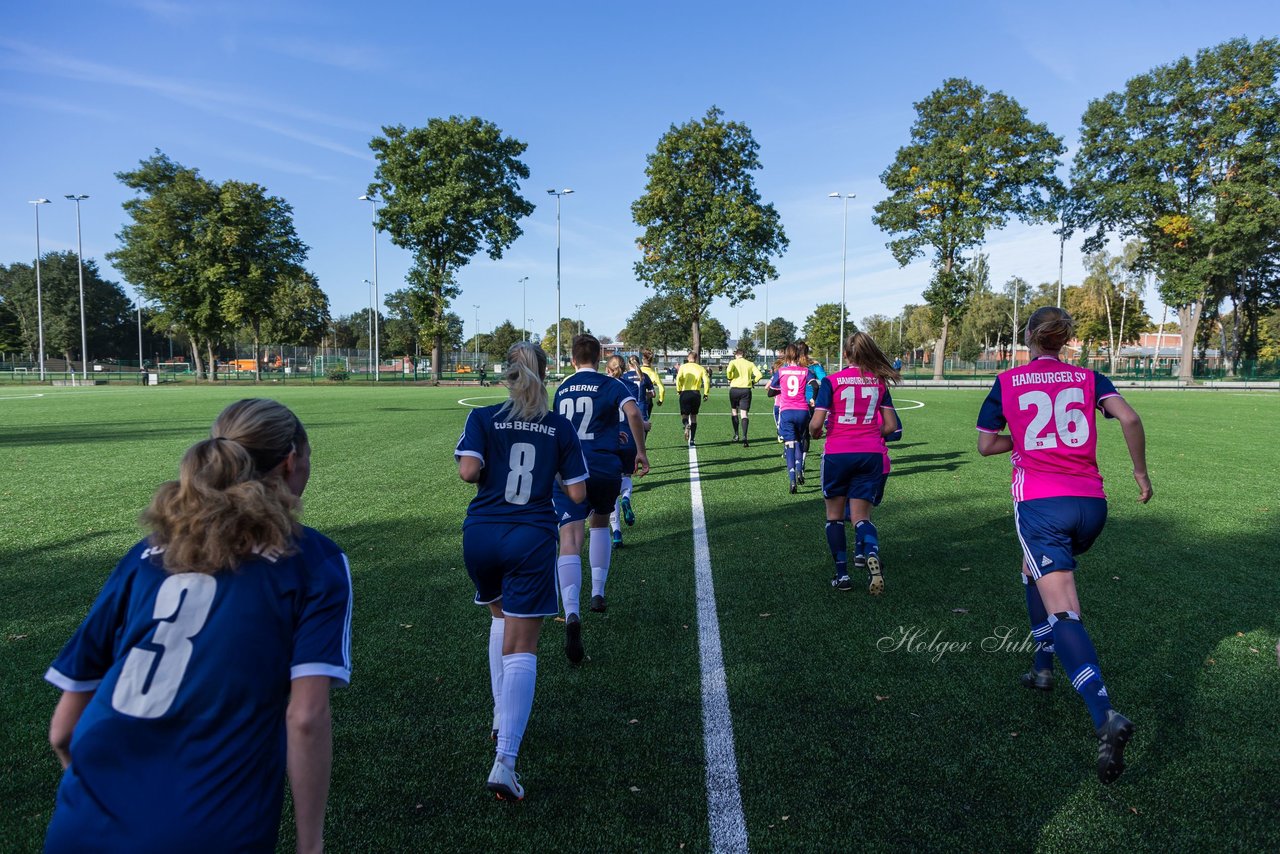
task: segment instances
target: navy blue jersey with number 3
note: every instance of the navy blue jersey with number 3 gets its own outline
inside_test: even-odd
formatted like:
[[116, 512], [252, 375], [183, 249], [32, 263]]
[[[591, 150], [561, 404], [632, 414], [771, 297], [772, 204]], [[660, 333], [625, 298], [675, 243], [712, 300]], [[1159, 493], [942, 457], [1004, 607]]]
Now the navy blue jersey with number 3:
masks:
[[504, 420], [503, 404], [474, 409], [469, 414], [454, 456], [472, 456], [482, 461], [483, 467], [476, 495], [469, 507], [464, 527], [473, 521], [500, 521], [540, 526], [555, 531], [556, 517], [551, 503], [552, 488], [558, 474], [566, 484], [585, 481], [589, 473], [581, 444], [572, 424], [557, 413], [549, 412], [539, 421]]

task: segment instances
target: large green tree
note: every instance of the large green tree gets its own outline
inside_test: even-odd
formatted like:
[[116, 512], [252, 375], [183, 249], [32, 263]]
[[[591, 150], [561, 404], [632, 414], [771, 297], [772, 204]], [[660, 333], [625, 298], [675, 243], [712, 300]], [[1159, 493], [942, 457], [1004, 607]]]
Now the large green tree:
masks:
[[523, 233], [517, 222], [534, 211], [534, 205], [519, 194], [519, 180], [529, 178], [529, 169], [520, 159], [528, 145], [504, 134], [496, 125], [477, 117], [431, 118], [425, 127], [386, 126], [370, 143], [378, 163], [368, 193], [380, 195], [383, 203], [377, 213], [378, 228], [388, 231], [394, 244], [413, 252], [414, 267], [408, 278], [411, 287], [420, 291], [419, 304], [425, 314], [414, 317], [424, 335], [432, 339], [432, 368], [437, 381], [442, 374], [442, 355], [448, 331], [447, 310], [450, 300], [458, 294], [455, 273], [481, 251], [496, 260]]
[[317, 346], [330, 329], [331, 321], [328, 298], [314, 275], [303, 270], [293, 270], [278, 280], [260, 330], [263, 340], [278, 345]]
[[[41, 285], [46, 355], [57, 354], [67, 361], [82, 360], [80, 326], [79, 272], [76, 253], [72, 251], [48, 252], [41, 258]], [[94, 358], [136, 358], [136, 330], [132, 323], [132, 304], [119, 285], [102, 277], [94, 260], [87, 257], [84, 261], [84, 315], [89, 355]], [[38, 350], [39, 331], [35, 274], [33, 264], [20, 262], [0, 267], [0, 299], [16, 322], [22, 350], [35, 355]]]
[[780, 316], [770, 320], [767, 325], [762, 321], [756, 323], [753, 329], [753, 339], [760, 344], [762, 354], [767, 358], [772, 358], [786, 344], [798, 339], [798, 331], [796, 325], [790, 321]]
[[917, 117], [910, 131], [911, 142], [898, 151], [894, 161], [880, 176], [890, 195], [875, 206], [874, 223], [894, 238], [887, 245], [902, 266], [930, 251], [934, 268], [933, 280], [923, 295], [935, 313], [939, 329], [935, 345], [934, 377], [941, 380], [949, 325], [963, 313], [970, 287], [958, 270], [965, 252], [982, 244], [988, 232], [1005, 226], [1013, 218], [1026, 222], [1048, 221], [1059, 215], [1056, 202], [1066, 191], [1054, 173], [1064, 149], [1061, 139], [1042, 124], [1032, 122], [1019, 102], [1000, 92], [991, 92], [965, 79], [952, 78], [915, 105]]
[[202, 177], [198, 171], [175, 162], [158, 150], [151, 157], [141, 161], [135, 170], [116, 173], [116, 178], [138, 194], [122, 204], [131, 221], [117, 235], [121, 245], [107, 256], [124, 277], [160, 308], [155, 323], [179, 329], [190, 338], [197, 379], [206, 372], [203, 354], [209, 354], [208, 375], [215, 371], [212, 348], [227, 333], [227, 323], [220, 306], [221, 288], [216, 276], [212, 275], [214, 243], [209, 240], [213, 214], [218, 204], [218, 185]]
[[637, 277], [671, 300], [673, 307], [690, 328], [691, 348], [700, 355], [702, 318], [714, 298], [725, 297], [733, 307], [753, 296], [755, 287], [777, 276], [771, 259], [784, 253], [789, 244], [774, 206], [762, 202], [752, 174], [761, 168], [757, 143], [746, 125], [725, 119], [723, 111], [713, 106], [703, 117], [671, 128], [659, 140], [656, 151], [647, 157], [645, 193], [632, 204], [633, 219], [644, 231], [637, 242], [643, 257], [634, 266]]
[[[811, 352], [832, 370], [831, 366], [843, 362], [840, 338], [841, 320], [841, 303], [825, 303], [818, 305], [805, 321], [803, 328], [803, 336], [809, 345]], [[844, 316], [844, 326], [846, 337], [857, 331], [857, 327], [849, 318], [846, 305]]]
[[[558, 325], [552, 324], [548, 326], [541, 340], [541, 346], [548, 355], [550, 364], [554, 366], [556, 355], [558, 339], [566, 343], [561, 349], [561, 356], [568, 361], [571, 355], [570, 343], [575, 335], [579, 334], [579, 325], [576, 319], [566, 317], [561, 319]], [[582, 326], [582, 332], [590, 335], [591, 331], [587, 326]], [[557, 371], [565, 366], [552, 367], [552, 371]]]
[[629, 316], [620, 336], [628, 349], [637, 350], [648, 348], [665, 354], [671, 349], [683, 346], [688, 340], [689, 330], [672, 304], [669, 297], [659, 295], [649, 297]]
[[1084, 243], [1086, 251], [1101, 251], [1111, 235], [1142, 239], [1135, 267], [1156, 273], [1163, 302], [1176, 308], [1183, 334], [1180, 380], [1191, 381], [1197, 326], [1207, 303], [1215, 304], [1273, 248], [1280, 221], [1280, 41], [1235, 39], [1135, 77], [1120, 90], [1090, 103], [1082, 120], [1080, 147], [1074, 159], [1068, 225], [1092, 231]]

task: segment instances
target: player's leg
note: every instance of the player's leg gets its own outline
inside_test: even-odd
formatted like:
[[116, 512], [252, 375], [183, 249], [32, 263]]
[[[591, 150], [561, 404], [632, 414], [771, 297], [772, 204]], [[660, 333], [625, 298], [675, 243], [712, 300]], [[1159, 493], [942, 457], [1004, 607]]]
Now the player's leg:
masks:
[[879, 544], [878, 531], [870, 518], [872, 503], [868, 498], [851, 498], [848, 503], [849, 511], [849, 519], [853, 527], [855, 536], [854, 559], [854, 567], [865, 571], [868, 591], [871, 595], [880, 595], [884, 589], [883, 567], [879, 555]]
[[493, 715], [491, 733], [491, 738], [496, 740], [499, 732], [503, 676], [503, 649], [505, 634], [505, 619], [502, 613], [500, 600], [489, 604], [491, 619], [488, 643], [488, 654], [493, 704]]
[[463, 556], [464, 564], [475, 588], [474, 603], [488, 607], [491, 613], [490, 629], [488, 635], [488, 654], [493, 710], [491, 735], [496, 738], [499, 722], [503, 673], [502, 652], [504, 637], [504, 623], [501, 609], [502, 585], [504, 573], [501, 545], [507, 531], [507, 526], [472, 522], [463, 530]]
[[749, 388], [742, 397], [739, 410], [742, 446], [745, 448], [749, 447], [749, 441], [748, 437], [749, 427], [749, 416], [752, 399], [752, 393]]
[[690, 447], [694, 446], [696, 442], [697, 424], [698, 415], [700, 411], [701, 399], [701, 393], [695, 390], [691, 392], [690, 411], [690, 421], [689, 434], [688, 438]]
[[1031, 579], [1024, 559], [1022, 570], [1022, 577], [1032, 640], [1036, 644], [1031, 670], [1020, 677], [1020, 684], [1028, 688], [1043, 691], [1051, 691], [1054, 685], [1053, 668], [1054, 650], [1052, 626], [1037, 585]]
[[621, 478], [592, 477], [588, 481], [588, 503], [591, 509], [591, 514], [588, 519], [589, 531], [588, 556], [591, 569], [592, 595], [589, 606], [591, 611], [601, 613], [606, 610], [605, 590], [611, 562], [612, 548], [608, 526], [609, 510], [617, 499], [621, 485]]
[[583, 542], [583, 523], [589, 511], [586, 501], [579, 504], [571, 501], [557, 486], [553, 490], [553, 505], [559, 524], [559, 556], [556, 562], [556, 576], [565, 615], [565, 656], [573, 663], [581, 662], [585, 654], [581, 639], [580, 606], [580, 593], [582, 581], [582, 569], [581, 554]]
[[838, 589], [847, 591], [853, 588], [848, 572], [847, 537], [844, 521], [846, 500], [844, 496], [838, 495], [825, 499], [826, 518], [825, 531], [828, 546], [834, 560], [834, 576], [831, 584]]
[[740, 389], [731, 388], [729, 392], [731, 411], [731, 419], [733, 434], [732, 441], [736, 443], [740, 441], [740, 408], [739, 404], [740, 398]]

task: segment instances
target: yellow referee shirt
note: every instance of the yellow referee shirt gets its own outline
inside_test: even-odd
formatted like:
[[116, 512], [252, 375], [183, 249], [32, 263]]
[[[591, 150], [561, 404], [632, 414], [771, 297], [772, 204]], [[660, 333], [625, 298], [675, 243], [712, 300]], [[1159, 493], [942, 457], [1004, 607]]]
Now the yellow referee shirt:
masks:
[[665, 387], [660, 375], [652, 366], [641, 366], [640, 370], [650, 379], [654, 387], [656, 402], [660, 405], [663, 403], [665, 395]]
[[728, 366], [726, 370], [726, 377], [731, 388], [750, 388], [759, 383], [763, 375], [755, 364], [744, 358], [735, 358]]
[[710, 385], [709, 375], [705, 368], [696, 362], [685, 362], [679, 367], [676, 378], [676, 388], [677, 392], [701, 390], [704, 396], [709, 395]]

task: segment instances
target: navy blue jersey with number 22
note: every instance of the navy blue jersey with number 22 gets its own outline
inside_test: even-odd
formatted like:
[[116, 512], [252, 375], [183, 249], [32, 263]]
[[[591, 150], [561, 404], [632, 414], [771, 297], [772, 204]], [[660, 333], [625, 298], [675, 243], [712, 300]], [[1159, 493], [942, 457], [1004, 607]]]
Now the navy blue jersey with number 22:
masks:
[[627, 401], [636, 402], [626, 384], [617, 379], [590, 369], [581, 369], [561, 383], [555, 394], [555, 410], [572, 423], [587, 455], [592, 475], [616, 479], [621, 476], [620, 447], [621, 423], [625, 417], [622, 412], [622, 405]]

